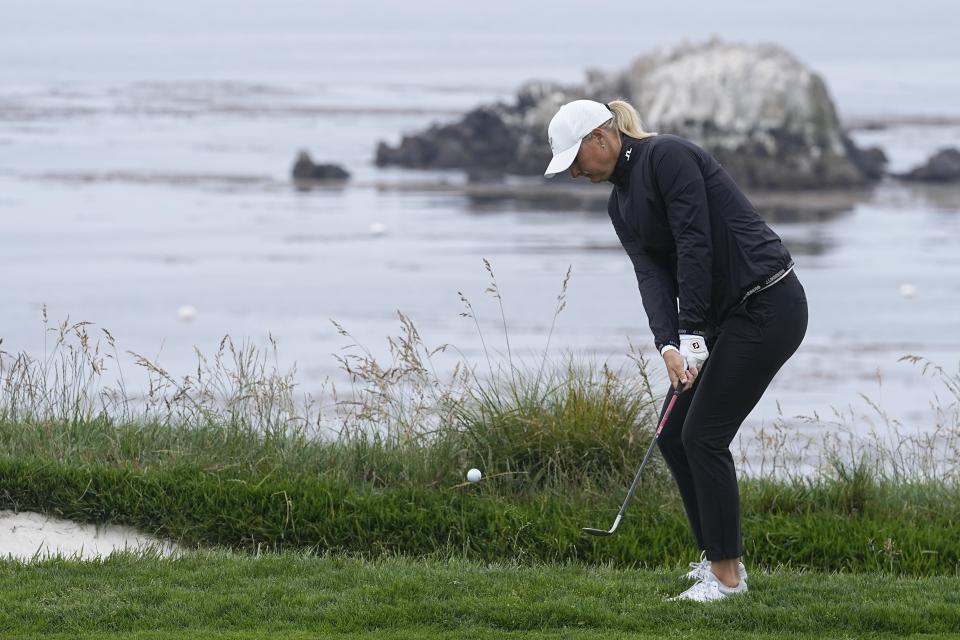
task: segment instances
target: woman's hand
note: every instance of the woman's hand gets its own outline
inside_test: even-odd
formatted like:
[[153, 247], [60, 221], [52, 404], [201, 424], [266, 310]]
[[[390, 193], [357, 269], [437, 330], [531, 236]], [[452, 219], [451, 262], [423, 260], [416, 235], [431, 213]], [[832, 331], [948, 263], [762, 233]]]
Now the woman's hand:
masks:
[[679, 382], [684, 385], [684, 390], [688, 390], [692, 385], [698, 374], [698, 370], [694, 367], [687, 369], [685, 360], [680, 354], [678, 350], [672, 348], [664, 350], [663, 357], [671, 384], [675, 388]]
[[705, 362], [709, 356], [709, 353], [705, 339], [702, 336], [694, 334], [685, 334], [681, 333], [679, 351], [681, 356], [684, 360], [688, 369], [693, 369], [698, 372], [702, 369]]

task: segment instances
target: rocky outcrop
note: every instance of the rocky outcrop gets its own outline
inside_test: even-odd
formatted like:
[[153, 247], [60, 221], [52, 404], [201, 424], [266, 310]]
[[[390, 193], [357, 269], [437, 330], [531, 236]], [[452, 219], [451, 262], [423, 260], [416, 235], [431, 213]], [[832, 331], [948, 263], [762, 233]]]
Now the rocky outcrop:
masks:
[[857, 148], [848, 137], [846, 141], [847, 151], [848, 155], [867, 180], [874, 181], [880, 180], [885, 174], [888, 162], [888, 158], [882, 148], [878, 147], [871, 147], [864, 149]]
[[339, 165], [331, 164], [315, 164], [307, 151], [301, 151], [298, 155], [297, 159], [292, 169], [292, 179], [296, 182], [300, 183], [313, 182], [338, 182], [350, 179], [350, 174]]
[[909, 181], [936, 182], [955, 182], [960, 181], [960, 150], [953, 148], [945, 148], [940, 150], [928, 159], [927, 163], [897, 177]]
[[459, 122], [433, 126], [421, 133], [405, 136], [396, 148], [381, 142], [378, 146], [375, 163], [380, 166], [393, 165], [415, 168], [463, 169], [478, 175], [502, 174], [507, 173], [520, 175], [541, 173], [550, 158], [545, 135], [546, 125], [539, 121], [533, 122], [524, 117], [526, 110], [516, 105], [499, 104], [480, 107], [469, 112]]
[[621, 73], [589, 72], [583, 86], [564, 86], [540, 81], [523, 86], [514, 103], [489, 105], [471, 111], [459, 122], [433, 126], [420, 133], [408, 135], [395, 147], [382, 143], [378, 146], [376, 164], [424, 168], [454, 168], [534, 175], [541, 174], [550, 157], [545, 135], [547, 124], [561, 104], [584, 96], [604, 102], [623, 97], [636, 106], [647, 130], [681, 135], [699, 143], [715, 155], [743, 186], [782, 189], [857, 186], [882, 175], [882, 160], [873, 152], [861, 152], [844, 133], [825, 83], [820, 77], [780, 47], [730, 44], [715, 40], [703, 44], [669, 47], [638, 59]]

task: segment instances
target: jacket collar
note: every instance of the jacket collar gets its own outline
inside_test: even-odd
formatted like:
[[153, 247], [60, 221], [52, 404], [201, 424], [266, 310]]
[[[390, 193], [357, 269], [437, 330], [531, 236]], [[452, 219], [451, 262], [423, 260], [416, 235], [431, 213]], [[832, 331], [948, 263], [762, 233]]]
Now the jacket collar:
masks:
[[634, 149], [640, 140], [624, 135], [623, 134], [621, 150], [615, 167], [608, 180], [615, 185], [622, 188], [629, 185], [632, 164], [637, 158], [639, 152]]

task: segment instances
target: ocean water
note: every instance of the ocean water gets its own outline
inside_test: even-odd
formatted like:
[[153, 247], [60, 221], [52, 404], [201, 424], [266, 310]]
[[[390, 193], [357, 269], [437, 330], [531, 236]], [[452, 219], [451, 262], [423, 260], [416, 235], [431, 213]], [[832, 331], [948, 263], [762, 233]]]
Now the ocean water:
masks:
[[[825, 77], [842, 116], [960, 116], [960, 90], [954, 79], [960, 44], [955, 37], [960, 11], [952, 2], [928, 2], [912, 6], [908, 21], [897, 3], [705, 3], [597, 7], [588, 15], [582, 3], [489, 2], [467, 8], [423, 0], [405, 3], [175, 2], [152, 6], [115, 2], [4, 2], [0, 36], [0, 273], [5, 275], [0, 327], [3, 351], [44, 354], [43, 307], [52, 320], [86, 320], [111, 331], [121, 348], [157, 358], [172, 373], [183, 376], [195, 368], [194, 348], [210, 355], [225, 334], [261, 345], [276, 337], [284, 367], [295, 363], [303, 390], [312, 391], [340, 373], [334, 355], [350, 344], [329, 322], [335, 318], [376, 355], [387, 355], [386, 337], [399, 332], [398, 310], [410, 316], [429, 345], [452, 344], [476, 366], [485, 361], [484, 350], [506, 351], [500, 306], [489, 294], [484, 258], [492, 264], [504, 305], [511, 348], [520, 359], [535, 360], [544, 348], [563, 276], [572, 267], [571, 285], [551, 342], [551, 349], [622, 364], [629, 341], [654, 354], [631, 267], [601, 209], [478, 201], [455, 189], [416, 189], [415, 182], [463, 180], [457, 173], [375, 168], [375, 146], [485, 102], [508, 98], [527, 79], [579, 82], [586, 68], [617, 69], [654, 47], [718, 36], [728, 40], [780, 43]], [[960, 197], [953, 187], [907, 187], [891, 181], [854, 197], [851, 206], [828, 216], [779, 216], [770, 222], [794, 253], [811, 305], [808, 338], [748, 420], [748, 430], [797, 415], [828, 414], [833, 407], [864, 406], [863, 393], [913, 430], [930, 429], [931, 383], [900, 356], [915, 353], [955, 372], [960, 358]], [[895, 171], [907, 170], [944, 145], [960, 146], [960, 126], [944, 125], [855, 132], [858, 142], [884, 147]], [[299, 149], [346, 166], [355, 178], [343, 189], [294, 190], [287, 177]], [[472, 302], [484, 339], [463, 312], [460, 291]], [[198, 310], [192, 323], [177, 318], [184, 304]]]

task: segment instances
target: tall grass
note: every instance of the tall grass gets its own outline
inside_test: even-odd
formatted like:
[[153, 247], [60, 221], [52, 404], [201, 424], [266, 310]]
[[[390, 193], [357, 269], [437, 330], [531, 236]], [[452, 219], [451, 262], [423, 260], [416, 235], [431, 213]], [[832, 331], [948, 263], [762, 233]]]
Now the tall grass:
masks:
[[[485, 263], [504, 333], [505, 354], [480, 329], [476, 307], [461, 293], [465, 318], [474, 322], [483, 340], [484, 357], [479, 367], [451, 345], [427, 346], [411, 318], [399, 313], [399, 335], [388, 337], [389, 357], [378, 359], [337, 322], [334, 326], [351, 345], [336, 359], [349, 384], [340, 387], [329, 381], [316, 397], [299, 391], [295, 369], [279, 368], [276, 341], [263, 348], [224, 337], [212, 357], [197, 352], [197, 367], [189, 375], [176, 376], [142, 354], [121, 354], [111, 333], [86, 322], [43, 323], [48, 342], [42, 357], [0, 352], [0, 507], [44, 509], [88, 520], [114, 519], [202, 543], [300, 545], [357, 550], [371, 544], [414, 553], [453, 546], [482, 559], [524, 553], [540, 559], [618, 557], [637, 562], [678, 562], [690, 545], [678, 497], [660, 460], [648, 470], [634, 510], [647, 528], [606, 547], [587, 546], [576, 536], [580, 526], [601, 524], [612, 517], [651, 438], [660, 401], [644, 354], [629, 344], [627, 364], [616, 367], [567, 352], [555, 357], [548, 347], [570, 283], [569, 270], [559, 290], [545, 349], [528, 362], [510, 346], [506, 306], [489, 263]], [[805, 418], [827, 436], [814, 441], [781, 420], [744, 443], [742, 499], [745, 524], [760, 534], [747, 547], [771, 565], [785, 554], [804, 567], [820, 558], [835, 568], [874, 567], [927, 572], [960, 564], [960, 546], [936, 541], [960, 516], [960, 376], [913, 359], [939, 385], [930, 429], [918, 436], [866, 399], [869, 415], [847, 410]], [[129, 356], [148, 382], [141, 394], [128, 389], [120, 362]], [[480, 486], [464, 482], [464, 470], [476, 466], [486, 474]], [[457, 356], [453, 366], [437, 364], [438, 355]], [[336, 514], [349, 514], [349, 521], [329, 521]]]
[[[433, 357], [453, 346], [427, 347], [410, 317], [399, 313], [400, 335], [389, 337], [390, 361], [379, 361], [335, 320], [337, 331], [354, 343], [336, 359], [351, 383], [345, 390], [328, 383], [321, 398], [298, 393], [294, 370], [279, 370], [275, 341], [265, 349], [223, 338], [216, 353], [209, 358], [198, 351], [195, 373], [177, 378], [146, 356], [128, 352], [147, 379], [146, 391], [138, 397], [127, 390], [122, 372], [108, 385], [107, 369], [120, 369], [121, 356], [109, 330], [96, 335], [90, 322], [66, 322], [50, 327], [44, 312], [44, 328], [51, 341], [42, 359], [0, 352], [0, 438], [7, 456], [37, 455], [59, 461], [93, 463], [106, 461], [144, 466], [178, 463], [283, 468], [288, 473], [340, 475], [347, 481], [360, 476], [373, 483], [456, 484], [467, 465], [480, 467], [503, 487], [534, 489], [607, 480], [620, 483], [648, 439], [656, 403], [643, 357], [634, 353], [635, 370], [615, 370], [568, 354], [553, 360], [546, 351], [529, 370], [509, 350], [505, 362], [486, 352], [487, 370], [480, 372], [464, 357], [447, 373], [439, 373]], [[554, 321], [564, 308], [569, 270], [557, 298]], [[501, 299], [490, 263], [484, 263], [492, 279], [487, 292]], [[476, 321], [473, 305], [463, 295], [466, 316]]]
[[[485, 356], [480, 370], [452, 345], [427, 346], [410, 317], [398, 312], [400, 334], [388, 337], [390, 358], [382, 362], [334, 320], [335, 327], [351, 343], [336, 360], [350, 384], [344, 389], [328, 381], [317, 397], [299, 391], [295, 370], [279, 368], [276, 342], [271, 338], [266, 348], [224, 337], [212, 357], [196, 351], [197, 364], [192, 374], [176, 377], [144, 355], [126, 352], [147, 381], [145, 389], [134, 394], [126, 385], [121, 356], [112, 333], [84, 321], [51, 325], [44, 309], [42, 318], [48, 342], [42, 357], [0, 351], [0, 440], [7, 455], [39, 455], [60, 461], [126, 461], [139, 466], [173, 462], [286, 467], [288, 472], [331, 473], [342, 466], [378, 482], [439, 483], [457, 481], [466, 465], [481, 467], [488, 476], [499, 476], [502, 486], [557, 487], [604, 481], [621, 484], [648, 443], [660, 399], [650, 379], [651, 364], [630, 344], [628, 366], [616, 367], [572, 354], [552, 355], [549, 349], [555, 324], [564, 307], [571, 272], [563, 280], [544, 350], [530, 363], [519, 360], [508, 344], [508, 324], [501, 294], [489, 262], [485, 262], [492, 294], [501, 315], [506, 355], [483, 343]], [[914, 356], [906, 356], [937, 383], [930, 424], [919, 430], [902, 424], [864, 396], [868, 412], [860, 414], [850, 407], [798, 419], [821, 435], [816, 440], [781, 419], [740, 441], [741, 467], [749, 477], [797, 481], [823, 478], [845, 480], [864, 473], [877, 482], [929, 481], [957, 485], [960, 474], [960, 373], [952, 374]], [[475, 306], [461, 293], [465, 317], [473, 321], [483, 339]], [[459, 355], [453, 366], [439, 367], [434, 361], [439, 353]]]
[[790, 423], [781, 416], [770, 425], [739, 439], [741, 468], [751, 477], [785, 480], [816, 479], [846, 480], [862, 476], [869, 477], [873, 481], [900, 484], [924, 481], [960, 487], [960, 370], [952, 374], [923, 358], [907, 355], [899, 360], [920, 366], [920, 374], [928, 379], [927, 387], [931, 390], [929, 422], [923, 425], [909, 425], [890, 415], [867, 395], [860, 393], [861, 406], [834, 407], [828, 415], [795, 416]]

